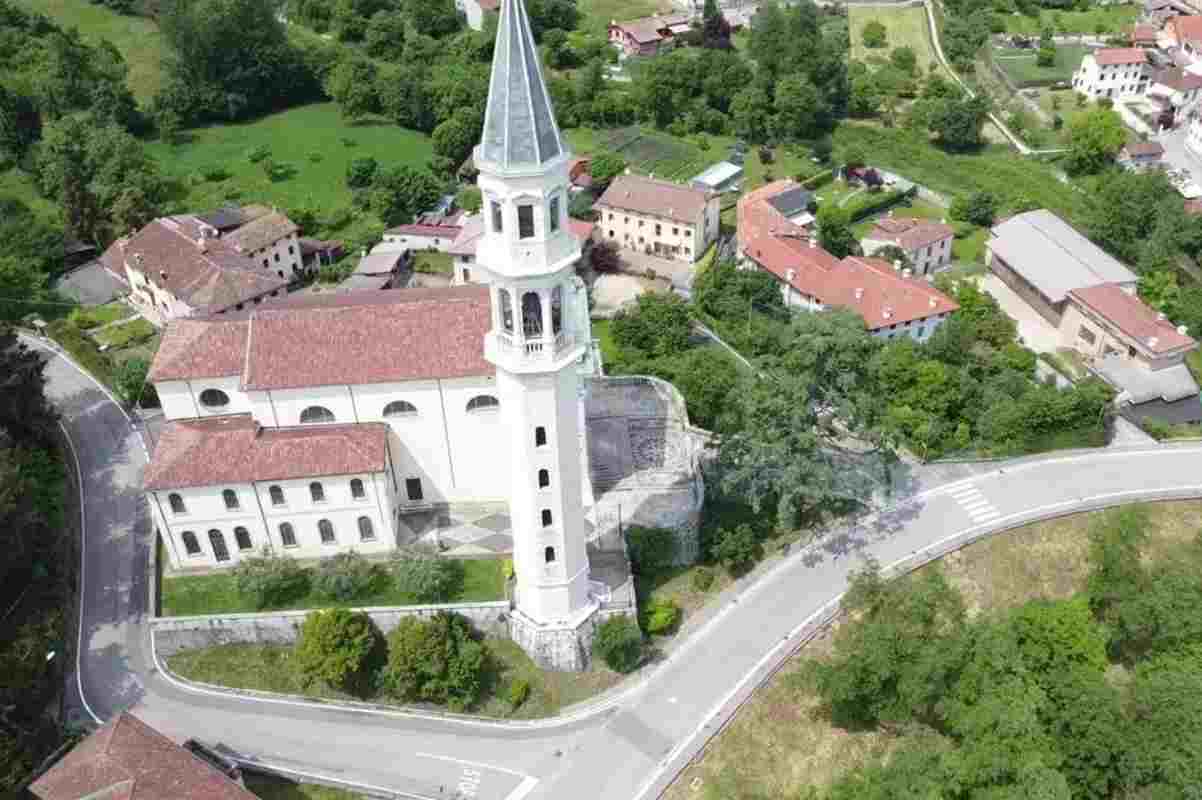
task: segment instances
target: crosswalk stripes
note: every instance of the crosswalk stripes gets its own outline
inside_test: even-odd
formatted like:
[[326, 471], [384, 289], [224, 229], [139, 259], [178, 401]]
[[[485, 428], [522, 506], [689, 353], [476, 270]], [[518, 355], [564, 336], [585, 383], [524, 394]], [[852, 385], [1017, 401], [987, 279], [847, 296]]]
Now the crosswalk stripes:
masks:
[[1002, 515], [971, 481], [963, 481], [948, 487], [948, 493], [965, 511], [974, 523], [981, 524], [991, 522]]

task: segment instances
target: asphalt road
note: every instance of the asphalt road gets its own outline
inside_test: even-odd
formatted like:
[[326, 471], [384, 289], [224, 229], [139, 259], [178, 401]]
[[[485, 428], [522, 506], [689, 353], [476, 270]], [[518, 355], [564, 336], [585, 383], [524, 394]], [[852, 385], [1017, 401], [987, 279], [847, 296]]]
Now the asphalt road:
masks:
[[666, 659], [605, 700], [564, 718], [523, 724], [459, 721], [407, 713], [348, 711], [302, 703], [233, 698], [178, 686], [155, 668], [146, 627], [146, 565], [151, 534], [137, 486], [146, 455], [121, 411], [88, 379], [59, 357], [48, 366], [49, 393], [59, 405], [77, 450], [84, 483], [86, 533], [81, 667], [83, 696], [97, 718], [127, 707], [169, 735], [223, 745], [248, 760], [372, 788], [381, 796], [499, 800], [530, 798], [652, 798], [771, 669], [794, 648], [807, 626], [834, 606], [861, 554], [871, 554], [883, 565], [922, 561], [964, 541], [1040, 518], [1141, 499], [1202, 496], [1202, 445], [1107, 450], [1004, 463], [981, 473], [945, 467], [925, 474], [939, 486], [916, 483], [905, 503], [826, 537], [821, 544], [792, 554], [716, 598], [713, 610]]

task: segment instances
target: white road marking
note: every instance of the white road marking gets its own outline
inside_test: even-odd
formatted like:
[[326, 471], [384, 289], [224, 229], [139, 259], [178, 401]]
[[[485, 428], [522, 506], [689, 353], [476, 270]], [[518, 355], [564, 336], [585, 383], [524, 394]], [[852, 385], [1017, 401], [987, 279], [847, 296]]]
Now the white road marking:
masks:
[[446, 756], [421, 752], [414, 753], [415, 756], [450, 762], [505, 773], [516, 777], [525, 778], [531, 777], [524, 773], [511, 769], [481, 762], [467, 760]]
[[527, 776], [523, 780], [504, 800], [521, 800], [530, 794], [538, 783], [537, 779]]
[[979, 488], [972, 482], [958, 487], [948, 493], [955, 501], [968, 515], [974, 523], [984, 523], [1001, 515]]

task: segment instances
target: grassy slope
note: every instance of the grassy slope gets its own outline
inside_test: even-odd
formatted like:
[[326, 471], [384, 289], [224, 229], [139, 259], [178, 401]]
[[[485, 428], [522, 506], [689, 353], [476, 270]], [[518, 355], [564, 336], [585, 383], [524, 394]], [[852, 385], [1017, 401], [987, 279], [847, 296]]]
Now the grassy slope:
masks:
[[[851, 49], [851, 57], [856, 60], [864, 61], [870, 57], [888, 57], [890, 49], [905, 46], [910, 47], [916, 55], [919, 68], [924, 72], [937, 60], [930, 42], [925, 12], [921, 6], [893, 8], [877, 6], [847, 6]], [[862, 35], [864, 25], [873, 20], [881, 22], [888, 31], [886, 46], [878, 49], [865, 48]]]
[[1088, 50], [1083, 46], [1070, 44], [1057, 46], [1055, 64], [1049, 67], [1042, 67], [1037, 65], [1037, 53], [1033, 50], [1021, 50], [1007, 49], [1003, 51], [995, 51], [994, 55], [998, 64], [1016, 84], [1032, 81], [1066, 81], [1071, 79], [1073, 73], [1080, 64], [1082, 57]]
[[607, 36], [608, 26], [611, 20], [624, 21], [673, 10], [669, 0], [580, 0], [577, 5], [581, 15], [579, 28], [595, 35]]
[[145, 107], [161, 86], [161, 60], [164, 47], [162, 37], [156, 24], [147, 18], [119, 14], [104, 6], [84, 0], [17, 0], [17, 4], [46, 15], [65, 27], [77, 27], [87, 41], [94, 42], [102, 38], [110, 41], [124, 57], [129, 67], [128, 83], [138, 101]]
[[30, 176], [18, 169], [14, 168], [6, 171], [0, 171], [0, 196], [11, 196], [22, 202], [37, 216], [56, 225], [62, 225], [62, 212], [56, 204], [43, 197], [37, 190]]
[[[261, 610], [249, 599], [239, 594], [232, 575], [227, 573], [164, 578], [162, 585], [163, 616], [250, 612]], [[468, 602], [498, 600], [504, 597], [504, 561], [500, 559], [467, 559], [461, 561], [465, 569], [463, 585], [451, 602]], [[385, 606], [413, 604], [413, 600], [397, 590], [392, 582], [381, 576], [377, 581], [374, 591], [347, 603], [334, 602], [317, 596], [312, 592], [285, 605], [273, 606], [263, 610], [301, 609], [337, 606]]]
[[[666, 795], [669, 800], [711, 800], [728, 797], [801, 797], [805, 786], [823, 787], [845, 772], [896, 747], [902, 738], [877, 731], [851, 731], [832, 728], [820, 712], [818, 700], [800, 678], [805, 661], [831, 652], [829, 633], [810, 644], [740, 711], [729, 727], [710, 745], [701, 763], [686, 769]], [[1086, 576], [1087, 531], [1097, 512], [1040, 523], [980, 542], [942, 560], [943, 568], [954, 585], [962, 592], [971, 615], [1007, 608], [1035, 598], [1061, 599], [1083, 589]], [[1202, 527], [1202, 503], [1194, 501], [1151, 505], [1148, 556], [1153, 559], [1169, 558]], [[702, 792], [689, 787], [699, 777]]]
[[1054, 27], [1058, 34], [1080, 34], [1095, 35], [1098, 24], [1102, 24], [1108, 34], [1127, 30], [1139, 15], [1139, 4], [1126, 5], [1098, 6], [1085, 11], [1057, 11], [1042, 10], [1038, 18], [1019, 14], [1002, 15], [1008, 33], [1015, 33], [1030, 36], [1038, 36], [1043, 28], [1050, 25]]
[[[486, 689], [481, 703], [472, 711], [487, 716], [531, 719], [551, 716], [566, 706], [592, 697], [617, 683], [619, 675], [599, 665], [583, 673], [546, 671], [538, 668], [520, 648], [508, 640], [488, 639], [486, 643], [492, 666], [484, 681]], [[186, 651], [168, 658], [171, 669], [185, 678], [233, 687], [325, 698], [351, 699], [349, 695], [322, 685], [304, 686], [294, 664], [291, 647], [276, 645], [225, 645]], [[516, 710], [511, 708], [507, 700], [510, 683], [518, 679], [526, 679], [530, 688], [528, 700]], [[365, 698], [373, 702], [394, 703], [390, 698], [382, 695]]]
[[[319, 103], [291, 109], [245, 123], [201, 128], [189, 132], [185, 143], [174, 145], [152, 141], [147, 148], [158, 159], [165, 173], [186, 183], [186, 193], [180, 205], [193, 209], [212, 208], [238, 192], [241, 201], [275, 204], [286, 209], [310, 203], [322, 210], [350, 205], [351, 194], [345, 183], [346, 168], [352, 159], [373, 156], [383, 167], [402, 163], [422, 168], [433, 152], [428, 137], [381, 120], [371, 120], [353, 124], [343, 120], [335, 103]], [[246, 152], [260, 145], [268, 145], [274, 162], [296, 170], [292, 176], [272, 183], [264, 174], [261, 165], [249, 162]], [[223, 168], [231, 177], [218, 182], [202, 181], [189, 185], [204, 169]]]

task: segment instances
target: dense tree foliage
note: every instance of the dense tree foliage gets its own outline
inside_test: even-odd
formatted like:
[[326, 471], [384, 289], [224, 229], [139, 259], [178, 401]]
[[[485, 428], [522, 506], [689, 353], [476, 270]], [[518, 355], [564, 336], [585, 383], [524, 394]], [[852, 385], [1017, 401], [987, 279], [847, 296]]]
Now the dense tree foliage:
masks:
[[378, 659], [382, 645], [381, 635], [369, 616], [363, 612], [340, 608], [335, 608], [309, 612], [301, 626], [295, 647], [295, 656], [299, 673], [307, 684], [321, 682], [333, 688], [361, 693], [366, 689], [374, 665], [373, 661]]
[[233, 571], [236, 588], [239, 594], [254, 599], [259, 608], [278, 607], [287, 605], [291, 601], [307, 593], [310, 586], [310, 573], [291, 557], [277, 554], [266, 547], [261, 553], [241, 558]]
[[434, 550], [419, 546], [394, 551], [391, 560], [391, 571], [399, 589], [419, 603], [445, 602], [455, 594], [463, 580], [463, 566], [458, 560], [442, 558]]
[[[1189, 574], [1197, 586], [1202, 549], [1197, 543], [1148, 568], [1140, 562], [1146, 517], [1139, 507], [1099, 517], [1092, 531], [1089, 591], [1065, 600], [1039, 600], [968, 620], [961, 597], [936, 568], [886, 583], [872, 564], [855, 576], [843, 605], [850, 618], [836, 630], [833, 656], [813, 664], [814, 683], [836, 725], [885, 726], [909, 734], [899, 752], [842, 776], [824, 795], [832, 800], [877, 800], [916, 796], [956, 800], [1011, 797], [1114, 799], [1126, 797], [1187, 798], [1202, 781], [1202, 692], [1202, 595], [1179, 580]], [[1122, 630], [1106, 623], [1123, 603], [1158, 589], [1183, 627], [1150, 630], [1145, 647], [1128, 650]], [[1134, 666], [1130, 681], [1110, 681], [1108, 652]]]
[[302, 51], [289, 42], [275, 2], [268, 0], [162, 0], [158, 20], [169, 52], [164, 61], [164, 85], [155, 101], [156, 108], [169, 109], [187, 123], [243, 119], [320, 97], [321, 89], [316, 71], [308, 64]]
[[428, 701], [448, 705], [452, 710], [461, 711], [471, 706], [479, 699], [487, 662], [487, 653], [467, 619], [457, 614], [440, 612], [431, 618], [404, 617], [388, 636], [388, 658], [381, 680], [386, 691], [399, 699]]
[[1071, 173], [1096, 173], [1112, 163], [1114, 158], [1126, 143], [1127, 131], [1119, 114], [1113, 110], [1099, 107], [1077, 116], [1069, 126], [1069, 152], [1066, 165]]

